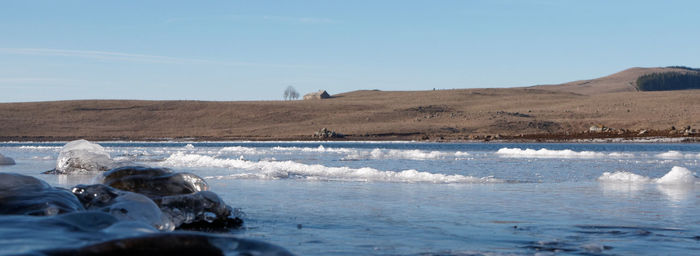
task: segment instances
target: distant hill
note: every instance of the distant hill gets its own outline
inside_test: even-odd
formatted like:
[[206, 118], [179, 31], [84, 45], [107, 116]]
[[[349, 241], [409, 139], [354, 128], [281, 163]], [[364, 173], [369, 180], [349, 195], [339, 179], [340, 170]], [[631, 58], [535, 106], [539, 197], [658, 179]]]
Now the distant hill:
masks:
[[[627, 136], [684, 136], [684, 127], [700, 128], [700, 90], [639, 92], [636, 84], [639, 79], [645, 91], [647, 82], [665, 90], [668, 79], [681, 79], [687, 74], [698, 74], [697, 70], [681, 67], [662, 68], [632, 68], [606, 77], [557, 85], [513, 88], [436, 90], [424, 91], [386, 91], [366, 90], [334, 94], [332, 98], [321, 100], [211, 102], [205, 101], [80, 100], [18, 103], [0, 103], [0, 141], [67, 140], [82, 138], [93, 140], [168, 140], [172, 139], [225, 140], [317, 140], [313, 135], [323, 128], [343, 134], [345, 140], [453, 140], [495, 138], [501, 137], [526, 138], [530, 135], [545, 138], [573, 138]], [[615, 132], [587, 133], [594, 124], [604, 126]], [[669, 73], [677, 75], [652, 75]]]
[[[587, 95], [620, 92], [629, 92], [641, 90], [671, 90], [699, 88], [698, 85], [692, 86], [686, 85], [692, 83], [691, 80], [700, 75], [700, 71], [697, 69], [679, 66], [671, 67], [643, 68], [638, 67], [629, 69], [607, 76], [595, 79], [574, 81], [562, 84], [550, 85], [537, 85], [530, 88], [561, 92], [568, 92]], [[669, 84], [675, 81], [679, 81], [685, 84], [676, 86]], [[641, 88], [638, 85], [639, 79], [644, 77], [641, 81], [643, 84]], [[676, 74], [660, 76], [651, 74]], [[657, 85], [662, 82], [664, 85]]]

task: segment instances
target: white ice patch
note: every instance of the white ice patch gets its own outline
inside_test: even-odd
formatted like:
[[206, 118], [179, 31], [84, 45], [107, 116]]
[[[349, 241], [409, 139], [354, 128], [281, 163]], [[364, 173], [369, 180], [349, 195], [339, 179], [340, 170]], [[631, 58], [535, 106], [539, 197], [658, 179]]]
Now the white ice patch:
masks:
[[664, 153], [657, 154], [656, 157], [664, 159], [700, 159], [700, 153], [697, 154], [689, 153], [684, 154], [684, 153], [677, 151], [668, 151]]
[[20, 146], [19, 149], [28, 150], [57, 150], [62, 148], [58, 146], [57, 146]]
[[241, 147], [242, 146], [230, 147], [226, 147], [219, 150], [219, 154], [230, 154], [253, 155], [276, 154], [314, 153], [341, 154], [347, 155], [342, 159], [349, 160], [353, 160], [374, 159], [378, 160], [389, 159], [428, 160], [446, 159], [448, 158], [463, 159], [471, 154], [459, 151], [455, 152], [434, 151], [412, 150], [384, 149], [376, 148], [372, 150], [347, 148], [329, 148], [321, 145], [318, 147], [280, 147], [280, 146], [269, 148]]
[[273, 151], [292, 152], [308, 152], [329, 153], [339, 153], [343, 154], [354, 153], [358, 151], [356, 149], [344, 148], [326, 148], [322, 145], [320, 145], [320, 146], [316, 148], [308, 147], [276, 147], [272, 148]]
[[604, 172], [597, 180], [601, 182], [630, 183], [652, 183], [668, 185], [687, 185], [700, 184], [700, 180], [695, 175], [695, 174], [688, 169], [683, 167], [675, 166], [669, 172], [660, 178], [652, 178], [628, 172], [624, 172], [620, 171], [611, 173], [609, 172]]
[[495, 154], [503, 157], [524, 158], [602, 158], [606, 157], [617, 158], [623, 158], [634, 157], [634, 154], [628, 153], [613, 152], [608, 154], [600, 152], [588, 151], [574, 151], [569, 149], [561, 150], [551, 150], [544, 148], [539, 150], [514, 148], [500, 148]]
[[610, 182], [631, 183], [650, 183], [653, 179], [648, 177], [629, 172], [621, 171], [611, 173], [609, 172], [605, 172], [596, 180], [603, 182]]
[[419, 160], [433, 160], [451, 158], [458, 158], [463, 157], [471, 155], [466, 152], [453, 152], [433, 151], [411, 150], [382, 149], [378, 149], [378, 148], [368, 152], [359, 152], [346, 156], [345, 159], [357, 160], [362, 159], [375, 159], [379, 160], [384, 159], [396, 159]]
[[480, 178], [471, 176], [439, 174], [426, 172], [420, 172], [416, 170], [392, 171], [383, 171], [368, 167], [361, 168], [339, 167], [329, 167], [317, 164], [313, 165], [299, 163], [291, 161], [250, 161], [238, 159], [222, 159], [196, 154], [185, 154], [180, 151], [169, 156], [161, 165], [171, 167], [211, 167], [237, 169], [243, 170], [248, 172], [234, 174], [227, 176], [207, 177], [211, 178], [230, 178], [270, 179], [299, 178], [314, 180], [366, 181], [400, 182], [413, 183], [499, 183], [504, 181], [491, 177]]

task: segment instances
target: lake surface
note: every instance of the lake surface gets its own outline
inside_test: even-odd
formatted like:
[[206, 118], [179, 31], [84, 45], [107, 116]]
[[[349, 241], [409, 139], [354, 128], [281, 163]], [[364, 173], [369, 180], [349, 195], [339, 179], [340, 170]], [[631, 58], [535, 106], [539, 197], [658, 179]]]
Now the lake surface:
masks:
[[[279, 245], [298, 255], [524, 255], [553, 253], [607, 255], [700, 255], [700, 184], [694, 173], [700, 171], [700, 144], [541, 144], [362, 142], [245, 142], [177, 143], [101, 142], [113, 159], [191, 172], [203, 177], [228, 204], [244, 212], [245, 228], [232, 232], [238, 237], [255, 239]], [[40, 173], [55, 167], [58, 154], [64, 143], [0, 143], [0, 154], [16, 159], [16, 165], [0, 167], [0, 172], [14, 172], [36, 177], [56, 186], [69, 188], [77, 184], [89, 184], [95, 175], [53, 175]], [[14, 239], [15, 233], [0, 233], [0, 239]], [[42, 236], [38, 233], [34, 238], [40, 248]]]

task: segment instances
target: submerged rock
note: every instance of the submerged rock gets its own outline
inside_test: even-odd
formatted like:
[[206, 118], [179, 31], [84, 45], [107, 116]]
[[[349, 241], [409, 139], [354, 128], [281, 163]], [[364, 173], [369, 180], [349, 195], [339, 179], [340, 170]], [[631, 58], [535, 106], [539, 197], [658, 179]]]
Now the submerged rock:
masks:
[[73, 187], [72, 191], [87, 210], [95, 210], [108, 213], [120, 220], [127, 220], [140, 221], [148, 224], [159, 230], [172, 231], [175, 227], [168, 215], [163, 214], [159, 207], [149, 197], [135, 193], [118, 190], [102, 184], [96, 184], [94, 185], [78, 185]]
[[175, 233], [163, 233], [118, 239], [108, 241], [76, 248], [47, 250], [41, 251], [41, 255], [50, 255], [54, 256], [65, 255], [142, 255], [146, 256], [159, 255], [232, 255], [267, 256], [287, 256], [293, 254], [280, 247], [262, 242], [238, 238], [231, 236], [173, 232]]
[[9, 157], [3, 156], [5, 155], [0, 154], [0, 165], [14, 165], [15, 163], [14, 159], [13, 159]]
[[55, 188], [43, 181], [29, 176], [11, 173], [0, 173], [0, 214], [27, 215], [47, 216], [85, 210], [80, 202], [70, 191], [59, 188]]

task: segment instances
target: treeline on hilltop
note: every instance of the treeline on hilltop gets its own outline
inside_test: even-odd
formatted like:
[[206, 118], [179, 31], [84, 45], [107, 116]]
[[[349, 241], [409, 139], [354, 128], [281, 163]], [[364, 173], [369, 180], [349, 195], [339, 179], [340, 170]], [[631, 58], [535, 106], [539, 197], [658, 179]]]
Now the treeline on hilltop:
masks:
[[663, 73], [654, 73], [640, 76], [637, 80], [637, 88], [641, 91], [658, 91], [675, 90], [696, 89], [700, 89], [700, 72], [689, 72], [685, 73], [677, 72], [667, 72]]

